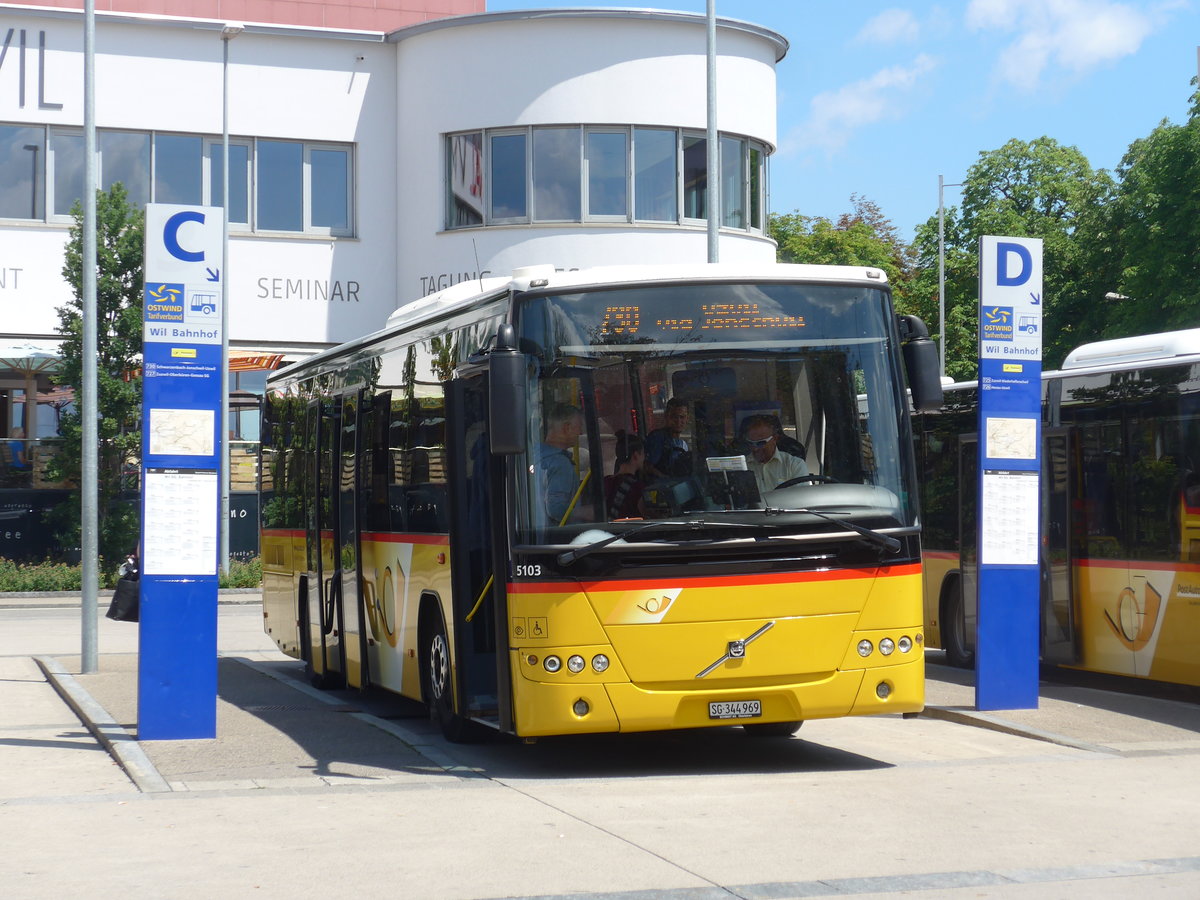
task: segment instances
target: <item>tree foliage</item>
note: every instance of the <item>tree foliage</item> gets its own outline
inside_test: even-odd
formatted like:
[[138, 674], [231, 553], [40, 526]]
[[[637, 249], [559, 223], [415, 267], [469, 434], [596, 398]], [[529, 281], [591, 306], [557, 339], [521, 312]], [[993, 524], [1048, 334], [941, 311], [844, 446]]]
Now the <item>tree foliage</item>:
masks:
[[[97, 191], [97, 242], [96, 328], [98, 435], [98, 540], [100, 557], [112, 561], [136, 547], [139, 525], [137, 502], [123, 502], [121, 496], [127, 472], [136, 471], [140, 457], [141, 379], [134, 376], [142, 351], [142, 316], [144, 213], [130, 204], [124, 186], [116, 183], [109, 192]], [[56, 381], [77, 387], [77, 406], [60, 417], [61, 451], [52, 464], [51, 476], [79, 485], [82, 463], [82, 448], [83, 318], [83, 211], [78, 202], [72, 210], [75, 222], [70, 231], [62, 274], [73, 290], [73, 299], [58, 309], [62, 362]], [[78, 486], [69, 499], [53, 513], [54, 524], [63, 546], [79, 546], [81, 496]]]
[[797, 211], [790, 214], [771, 215], [768, 227], [771, 237], [778, 243], [778, 261], [792, 263], [852, 265], [876, 267], [884, 270], [897, 296], [903, 296], [907, 282], [911, 279], [914, 262], [912, 247], [901, 238], [898, 230], [873, 201], [859, 195], [851, 195], [852, 211], [841, 215], [836, 221], [823, 217], [806, 216]]
[[[945, 216], [946, 338], [947, 374], [959, 380], [976, 376], [978, 297], [978, 238], [987, 235], [1040, 238], [1043, 242], [1043, 357], [1048, 366], [1056, 366], [1073, 346], [1101, 337], [1105, 327], [1103, 297], [1111, 288], [1103, 268], [1095, 265], [1093, 237], [1115, 186], [1105, 171], [1095, 171], [1079, 150], [1044, 136], [1029, 142], [1012, 139], [996, 150], [982, 152], [962, 183], [962, 206], [949, 209]], [[935, 332], [937, 319], [937, 216], [918, 227], [916, 248], [919, 270], [913, 280], [912, 303]]]
[[1196, 94], [1187, 123], [1177, 126], [1164, 121], [1152, 133], [1131, 145], [1117, 170], [1120, 180], [1105, 231], [1096, 235], [1096, 257], [1111, 272], [1113, 292], [1128, 298], [1113, 304], [1106, 335], [1123, 336], [1166, 330], [1200, 327], [1200, 114], [1200, 94]]

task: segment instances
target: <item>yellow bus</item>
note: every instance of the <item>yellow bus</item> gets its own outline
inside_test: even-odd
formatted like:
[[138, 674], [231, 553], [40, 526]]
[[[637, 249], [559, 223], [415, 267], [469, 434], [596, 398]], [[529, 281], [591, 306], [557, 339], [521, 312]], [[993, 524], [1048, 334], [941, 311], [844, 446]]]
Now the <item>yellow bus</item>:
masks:
[[540, 266], [452, 288], [398, 308], [381, 331], [284, 368], [270, 377], [264, 405], [261, 513], [265, 628], [284, 652], [303, 660], [314, 683], [384, 688], [426, 703], [449, 739], [465, 740], [487, 727], [520, 737], [740, 725], [753, 735], [788, 735], [808, 718], [918, 711], [923, 708], [923, 648], [917, 496], [904, 372], [919, 409], [940, 403], [936, 349], [919, 320], [896, 316], [883, 272], [852, 267], [707, 265], [558, 271]]
[[[1068, 354], [1061, 370], [1042, 374], [1041, 583], [1040, 597], [1041, 653], [1044, 662], [1096, 672], [1189, 685], [1200, 685], [1200, 445], [1200, 328], [1087, 344]], [[914, 428], [922, 489], [925, 578], [925, 626], [929, 646], [945, 648], [949, 662], [965, 667], [974, 663], [976, 610], [977, 383], [947, 385], [943, 410], [916, 416]]]

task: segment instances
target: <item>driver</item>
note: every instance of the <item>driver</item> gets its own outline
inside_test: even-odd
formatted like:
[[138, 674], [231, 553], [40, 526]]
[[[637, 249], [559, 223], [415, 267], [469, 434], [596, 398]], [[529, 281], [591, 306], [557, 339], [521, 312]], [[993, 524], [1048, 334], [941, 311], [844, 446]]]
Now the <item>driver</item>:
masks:
[[768, 416], [756, 415], [748, 418], [744, 425], [744, 439], [751, 449], [747, 460], [749, 468], [753, 473], [760, 492], [764, 493], [789, 480], [808, 475], [808, 467], [803, 459], [780, 450], [777, 445], [779, 434], [773, 420]]

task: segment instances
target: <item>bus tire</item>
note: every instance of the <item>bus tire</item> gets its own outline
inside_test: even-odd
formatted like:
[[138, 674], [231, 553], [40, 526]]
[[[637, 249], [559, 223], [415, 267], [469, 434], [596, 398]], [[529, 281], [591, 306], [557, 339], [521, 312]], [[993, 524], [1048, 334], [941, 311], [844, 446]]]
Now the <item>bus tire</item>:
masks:
[[452, 743], [462, 743], [471, 741], [471, 723], [454, 711], [450, 649], [446, 630], [439, 614], [435, 612], [429, 616], [429, 627], [423, 630], [422, 662], [424, 697], [431, 719], [437, 721], [445, 738]]
[[750, 723], [741, 725], [744, 732], [748, 737], [765, 738], [783, 738], [790, 737], [798, 731], [803, 724], [803, 720], [768, 723]]
[[975, 651], [967, 645], [965, 606], [962, 594], [962, 578], [955, 578], [946, 591], [941, 604], [941, 625], [942, 645], [945, 650], [948, 664], [961, 668], [973, 668], [975, 661]]

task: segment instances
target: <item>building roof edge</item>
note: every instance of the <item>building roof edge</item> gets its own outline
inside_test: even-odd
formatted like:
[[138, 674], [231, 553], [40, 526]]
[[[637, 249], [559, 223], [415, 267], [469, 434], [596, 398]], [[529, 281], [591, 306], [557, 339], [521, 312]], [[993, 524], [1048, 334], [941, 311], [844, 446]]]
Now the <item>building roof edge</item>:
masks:
[[[507, 21], [584, 18], [631, 19], [682, 22], [703, 25], [706, 17], [702, 14], [679, 11], [639, 8], [564, 7], [555, 9], [537, 9], [490, 12], [446, 17], [404, 27], [388, 34], [386, 40], [392, 44], [430, 32], [448, 28]], [[790, 48], [788, 40], [782, 35], [763, 26], [737, 19], [717, 18], [717, 28], [741, 31], [774, 44], [777, 63], [782, 60]]]

